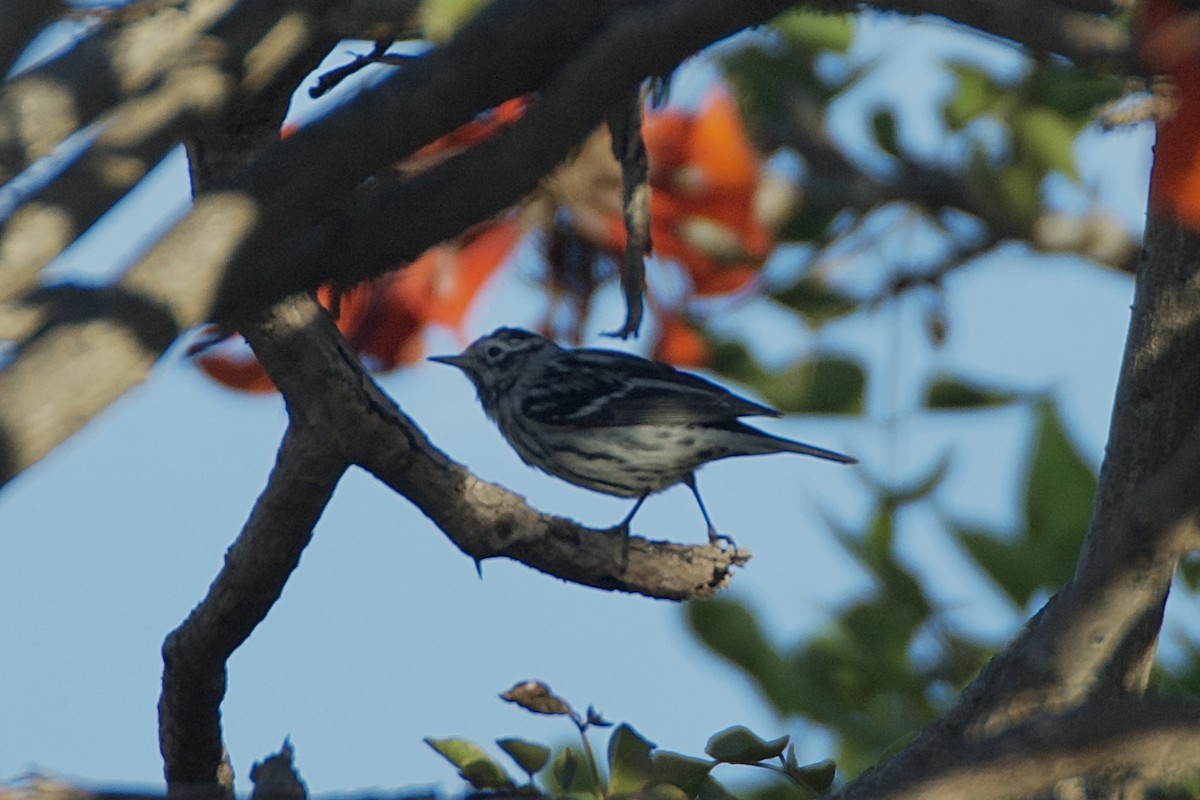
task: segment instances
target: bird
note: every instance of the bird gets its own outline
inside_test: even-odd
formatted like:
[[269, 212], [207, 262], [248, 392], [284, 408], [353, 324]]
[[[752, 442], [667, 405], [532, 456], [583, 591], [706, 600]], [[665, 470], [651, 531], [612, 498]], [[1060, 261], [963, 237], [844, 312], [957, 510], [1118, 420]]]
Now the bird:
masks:
[[457, 367], [473, 383], [484, 411], [525, 463], [575, 485], [606, 494], [637, 499], [625, 518], [610, 530], [628, 535], [633, 518], [648, 496], [679, 483], [689, 487], [706, 522], [710, 544], [733, 541], [717, 532], [697, 487], [694, 471], [703, 464], [728, 457], [783, 452], [799, 453], [845, 464], [858, 463], [851, 456], [769, 434], [740, 421], [745, 416], [782, 416], [781, 412], [738, 395], [702, 377], [629, 353], [599, 348], [564, 348], [544, 336], [520, 328], [502, 327], [476, 340], [458, 355], [430, 356], [432, 361]]

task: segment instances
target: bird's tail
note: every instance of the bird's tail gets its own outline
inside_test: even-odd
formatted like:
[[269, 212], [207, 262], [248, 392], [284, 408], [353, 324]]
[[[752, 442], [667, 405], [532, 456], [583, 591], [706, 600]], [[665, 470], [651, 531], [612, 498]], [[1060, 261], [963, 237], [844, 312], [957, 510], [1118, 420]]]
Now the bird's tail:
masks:
[[773, 437], [782, 445], [781, 449], [788, 451], [812, 456], [845, 464], [858, 464], [858, 459], [841, 453], [790, 440]]
[[858, 459], [841, 453], [773, 435], [739, 422], [738, 426], [748, 432], [752, 432], [762, 439], [764, 447], [762, 452], [792, 452], [812, 456], [845, 464], [858, 464]]

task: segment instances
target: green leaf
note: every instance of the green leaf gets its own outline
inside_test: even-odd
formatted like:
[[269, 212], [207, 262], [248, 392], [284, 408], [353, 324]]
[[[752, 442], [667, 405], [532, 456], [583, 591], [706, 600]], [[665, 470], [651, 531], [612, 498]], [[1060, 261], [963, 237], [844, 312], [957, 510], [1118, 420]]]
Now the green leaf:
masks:
[[1115, 75], [1100, 75], [1077, 67], [1046, 63], [1042, 63], [1035, 67], [1028, 80], [1026, 92], [1031, 103], [1048, 106], [1072, 119], [1079, 125], [1090, 121], [1093, 111], [1098, 105], [1121, 96], [1125, 90], [1123, 81]]
[[1045, 107], [1030, 107], [1018, 112], [1012, 124], [1012, 128], [1017, 152], [1034, 159], [1037, 163], [1045, 168], [1058, 171], [1078, 184], [1079, 178], [1074, 152], [1074, 141], [1079, 129], [1078, 125], [1055, 110]]
[[789, 287], [773, 294], [774, 299], [800, 314], [808, 326], [817, 328], [830, 321], [847, 315], [856, 310], [858, 306], [854, 301], [831, 290], [823, 281], [810, 277], [805, 277]]
[[720, 763], [754, 764], [781, 756], [791, 739], [787, 734], [774, 740], [764, 740], [744, 726], [733, 726], [713, 735], [708, 741], [705, 747], [705, 752]]
[[799, 362], [756, 387], [773, 406], [786, 413], [857, 414], [863, 412], [866, 381], [866, 374], [860, 365], [850, 360], [828, 357], [816, 360]]
[[1014, 393], [982, 385], [951, 376], [940, 376], [931, 381], [926, 390], [925, 406], [932, 410], [955, 410], [985, 408], [1008, 404], [1017, 399]]
[[459, 28], [487, 4], [491, 0], [422, 0], [419, 7], [420, 24], [426, 35], [431, 41], [440, 42], [447, 40]]
[[713, 766], [712, 762], [668, 751], [656, 750], [651, 757], [650, 781], [651, 785], [668, 784], [678, 787], [690, 798], [697, 795]]
[[889, 109], [881, 108], [872, 113], [871, 123], [874, 140], [878, 147], [885, 153], [894, 157], [899, 156], [899, 148], [897, 130], [897, 122], [895, 114]]
[[1071, 442], [1052, 403], [1043, 401], [1040, 408], [1039, 429], [1027, 483], [1025, 499], [1025, 518], [1028, 537], [1043, 547], [1045, 556], [1064, 566], [1053, 572], [1069, 576], [1090, 517], [1096, 482], [1095, 474]]
[[424, 738], [425, 742], [441, 755], [457, 767], [460, 775], [477, 790], [514, 788], [515, 784], [499, 764], [477, 745], [467, 740], [459, 738]]
[[697, 800], [736, 800], [738, 799], [719, 782], [710, 776], [705, 779], [697, 796]]
[[854, 34], [854, 24], [848, 15], [831, 14], [802, 9], [798, 9], [781, 14], [771, 25], [781, 32], [791, 43], [805, 50], [821, 49], [842, 52], [847, 51], [853, 42]]
[[489, 760], [472, 761], [460, 768], [459, 774], [477, 790], [498, 790], [514, 788], [515, 784], [512, 780], [496, 762]]
[[738, 667], [757, 683], [761, 691], [777, 712], [785, 713], [795, 708], [795, 682], [785, 661], [762, 631], [755, 616], [739, 601], [727, 598], [714, 598], [690, 603], [686, 607], [688, 622], [697, 638], [717, 655]]
[[996, 532], [956, 525], [951, 525], [951, 532], [973, 559], [1001, 588], [1018, 606], [1024, 606], [1041, 584], [1036, 564], [1029, 561], [1037, 557], [1026, 549], [1020, 541], [1014, 542], [1006, 541], [1004, 537]]
[[828, 759], [805, 766], [794, 765], [794, 755], [785, 768], [785, 772], [794, 780], [798, 781], [801, 785], [818, 793], [824, 793], [832, 784], [836, 774], [836, 765], [834, 761]]
[[1024, 160], [1009, 165], [998, 173], [996, 183], [1000, 204], [1003, 211], [1010, 218], [1010, 224], [1022, 230], [1027, 229], [1037, 217], [1041, 207], [1040, 186], [1046, 172], [1045, 165], [1036, 161]]
[[552, 776], [564, 794], [572, 789], [575, 778], [578, 772], [579, 758], [571, 748], [565, 748], [554, 760], [551, 769]]
[[1062, 585], [1072, 574], [1081, 541], [1089, 521], [1096, 480], [1093, 472], [1069, 440], [1053, 404], [1043, 401], [1039, 406], [1038, 431], [1026, 481], [1024, 504], [1024, 529], [1014, 538], [953, 523], [948, 526], [979, 566], [1020, 606], [1027, 604], [1032, 594], [1040, 589], [1054, 590]]
[[813, 413], [859, 413], [863, 412], [866, 381], [865, 372], [859, 364], [850, 360], [831, 358], [822, 358], [811, 365], [808, 390], [799, 407]]
[[637, 794], [637, 800], [690, 800], [690, 796], [677, 786], [670, 784], [658, 784], [646, 787]]
[[831, 224], [844, 209], [838, 206], [815, 203], [802, 203], [798, 213], [785, 223], [779, 232], [779, 240], [790, 242], [807, 242], [823, 240]]
[[958, 130], [991, 108], [1002, 91], [988, 73], [973, 65], [963, 63], [947, 64], [949, 70], [956, 78], [955, 90], [943, 109], [943, 116], [948, 126], [953, 130]]
[[608, 744], [608, 755], [610, 778], [609, 797], [618, 797], [635, 793], [642, 789], [648, 783], [651, 767], [651, 753], [656, 746], [642, 737], [628, 724], [622, 723], [613, 732]]
[[531, 776], [541, 770], [547, 762], [551, 753], [550, 748], [538, 743], [528, 741], [518, 738], [506, 738], [497, 740], [498, 746], [502, 749], [527, 773]]
[[1200, 561], [1193, 558], [1189, 558], [1182, 561], [1179, 568], [1179, 576], [1190, 590], [1195, 591], [1200, 585]]
[[[860, 557], [862, 562], [878, 580], [888, 600], [885, 607], [893, 612], [902, 609], [915, 609], [915, 616], [922, 617], [932, 611], [919, 583], [912, 574], [897, 561], [894, 550], [896, 508], [885, 504], [876, 513], [857, 547], [842, 541]], [[845, 619], [849, 621], [853, 618], [848, 614]]]

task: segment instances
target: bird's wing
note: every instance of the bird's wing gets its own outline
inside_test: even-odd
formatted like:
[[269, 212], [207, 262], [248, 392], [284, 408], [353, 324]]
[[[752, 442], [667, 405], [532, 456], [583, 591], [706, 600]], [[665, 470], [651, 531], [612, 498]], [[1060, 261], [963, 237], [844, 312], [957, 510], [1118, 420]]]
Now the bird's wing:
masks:
[[779, 412], [736, 395], [709, 381], [658, 362], [615, 351], [585, 349], [563, 353], [547, 364], [522, 405], [521, 412], [535, 421], [552, 425], [611, 426], [643, 424], [675, 424], [731, 421], [742, 416], [762, 415], [779, 416]]

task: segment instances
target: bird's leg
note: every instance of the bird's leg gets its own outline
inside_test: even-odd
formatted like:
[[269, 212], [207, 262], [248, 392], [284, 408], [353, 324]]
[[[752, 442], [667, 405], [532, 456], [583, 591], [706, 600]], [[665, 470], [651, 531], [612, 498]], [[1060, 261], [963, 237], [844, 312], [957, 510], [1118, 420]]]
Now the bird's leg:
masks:
[[737, 548], [736, 543], [728, 536], [718, 533], [715, 528], [699, 493], [696, 483], [694, 473], [691, 473], [684, 482], [692, 492], [698, 504], [707, 525], [707, 532], [710, 544], [716, 544], [720, 542], [724, 542], [735, 549]]
[[620, 533], [628, 539], [630, 532], [630, 525], [633, 518], [649, 495], [648, 491], [639, 497], [630, 511], [624, 519], [610, 530], [615, 533]]
[[624, 519], [610, 530], [614, 533], [620, 533], [623, 537], [622, 564], [622, 569], [628, 565], [629, 551], [630, 525], [633, 518], [649, 495], [649, 492], [645, 492], [638, 498], [633, 507]]

